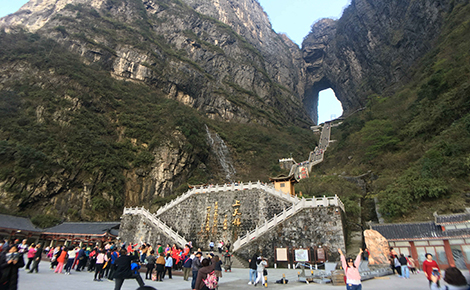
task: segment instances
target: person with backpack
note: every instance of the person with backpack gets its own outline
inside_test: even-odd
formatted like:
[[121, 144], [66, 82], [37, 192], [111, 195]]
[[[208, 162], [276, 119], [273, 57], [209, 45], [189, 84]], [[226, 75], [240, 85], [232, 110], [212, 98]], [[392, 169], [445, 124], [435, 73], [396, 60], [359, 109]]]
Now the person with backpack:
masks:
[[431, 290], [469, 290], [470, 288], [465, 278], [462, 273], [458, 268], [454, 267], [450, 267], [445, 270], [445, 274], [443, 279], [448, 285], [443, 287], [439, 287], [438, 283], [440, 276], [436, 273], [431, 274]]
[[261, 257], [258, 257], [257, 264], [257, 278], [255, 282], [255, 286], [259, 283], [264, 284], [264, 272], [266, 267], [268, 267], [268, 264], [266, 259]]
[[183, 276], [185, 281], [188, 281], [189, 275], [191, 273], [192, 261], [195, 256], [193, 255], [189, 256], [186, 256], [183, 261]]
[[193, 290], [212, 290], [217, 288], [218, 284], [216, 275], [214, 270], [215, 264], [216, 263], [211, 263], [209, 259], [205, 258], [201, 263], [201, 267], [198, 271], [195, 287], [194, 286]]
[[404, 256], [403, 252], [401, 255], [400, 253], [399, 264], [400, 262], [402, 277], [405, 279], [409, 279], [410, 277], [408, 265], [408, 259]]
[[115, 262], [118, 257], [119, 257], [119, 253], [118, 253], [117, 249], [112, 247], [112, 251], [110, 257], [110, 271], [107, 277], [108, 279], [108, 280], [112, 281], [114, 277], [115, 267]]
[[346, 286], [348, 290], [360, 290], [362, 289], [361, 278], [359, 271], [360, 262], [361, 262], [362, 249], [360, 249], [360, 251], [355, 260], [354, 261], [351, 257], [346, 259], [341, 249], [338, 248], [338, 253], [340, 254], [341, 258], [342, 266], [345, 272], [346, 282]]

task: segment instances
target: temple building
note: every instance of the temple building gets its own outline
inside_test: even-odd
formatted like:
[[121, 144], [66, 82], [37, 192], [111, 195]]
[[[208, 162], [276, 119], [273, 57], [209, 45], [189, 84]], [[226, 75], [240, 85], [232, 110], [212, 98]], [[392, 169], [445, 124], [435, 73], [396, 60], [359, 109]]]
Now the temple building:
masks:
[[294, 175], [287, 176], [283, 175], [273, 178], [269, 178], [272, 183], [274, 184], [274, 188], [277, 190], [289, 195], [294, 196], [295, 196], [295, 190], [294, 185], [299, 182], [295, 179]]
[[42, 229], [34, 226], [28, 218], [9, 215], [0, 214], [0, 239], [10, 240], [23, 239], [27, 239], [29, 243], [37, 243], [41, 242], [45, 246], [52, 246], [78, 244], [76, 245], [87, 244], [100, 245], [106, 242], [117, 241], [119, 231], [120, 221], [114, 222], [65, 222], [50, 228]]
[[447, 215], [442, 215], [434, 214], [434, 221], [426, 222], [391, 224], [383, 224], [371, 225], [372, 229], [377, 231], [381, 234], [388, 240], [390, 247], [394, 248], [398, 254], [402, 253], [407, 256], [411, 255], [414, 259], [419, 261], [420, 267], [424, 261], [426, 253], [431, 253], [438, 264], [444, 269], [450, 266], [455, 266], [461, 269], [467, 269], [470, 265], [470, 212]]

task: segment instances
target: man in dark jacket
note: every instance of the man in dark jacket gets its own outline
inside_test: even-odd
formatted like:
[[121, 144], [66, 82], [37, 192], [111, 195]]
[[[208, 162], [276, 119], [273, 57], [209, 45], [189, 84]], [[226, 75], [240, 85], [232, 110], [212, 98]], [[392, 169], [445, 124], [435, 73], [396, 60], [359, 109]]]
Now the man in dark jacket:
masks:
[[125, 279], [136, 279], [140, 287], [145, 285], [140, 275], [134, 275], [131, 269], [131, 261], [139, 259], [137, 251], [132, 255], [127, 255], [126, 249], [120, 249], [120, 257], [116, 259], [115, 264], [114, 281], [115, 279], [115, 290], [120, 290]]
[[195, 257], [192, 262], [192, 272], [193, 276], [191, 285], [192, 289], [195, 289], [196, 280], [197, 278], [198, 272], [201, 267], [201, 258], [202, 254], [201, 252], [197, 252]]
[[79, 250], [78, 255], [78, 261], [79, 259], [78, 265], [76, 271], [79, 272], [84, 269], [87, 262], [86, 247], [85, 245]]
[[409, 273], [409, 269], [407, 265], [408, 263], [408, 261], [404, 255], [405, 254], [401, 254], [399, 259], [397, 260], [400, 262], [401, 268], [402, 277], [406, 279], [408, 279], [410, 278]]
[[254, 285], [257, 277], [257, 261], [258, 255], [256, 254], [254, 254], [252, 258], [249, 261], [249, 274], [250, 280], [248, 284], [249, 285]]
[[36, 247], [36, 252], [34, 257], [33, 258], [33, 264], [31, 270], [27, 273], [33, 273], [35, 270], [37, 274], [38, 272], [38, 266], [41, 260], [42, 256], [43, 248], [41, 244], [38, 244]]

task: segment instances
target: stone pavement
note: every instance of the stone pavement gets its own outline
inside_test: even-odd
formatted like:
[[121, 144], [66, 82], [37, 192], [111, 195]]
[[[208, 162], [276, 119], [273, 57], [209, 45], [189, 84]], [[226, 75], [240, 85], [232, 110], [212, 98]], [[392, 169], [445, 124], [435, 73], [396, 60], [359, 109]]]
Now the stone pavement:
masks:
[[[114, 290], [114, 282], [109, 282], [105, 280], [102, 282], [93, 282], [93, 273], [83, 272], [77, 272], [73, 271], [71, 275], [57, 274], [50, 270], [48, 262], [44, 261], [40, 263], [39, 274], [27, 274], [24, 269], [20, 269], [19, 278], [19, 290], [109, 290]], [[297, 282], [297, 270], [277, 269], [268, 268], [269, 275], [268, 280], [270, 289], [325, 290], [346, 289], [346, 286], [333, 286], [330, 284], [316, 284], [312, 283], [308, 284]], [[378, 290], [425, 290], [429, 289], [427, 281], [422, 273], [417, 275], [411, 275], [411, 279], [406, 280], [393, 276], [384, 277], [384, 279], [376, 279], [363, 282], [363, 289]], [[259, 285], [255, 288], [247, 284], [249, 275], [248, 269], [233, 269], [233, 272], [224, 272], [219, 285], [220, 290], [248, 289], [252, 288], [257, 289], [263, 289]], [[149, 280], [144, 280], [146, 284], [159, 289], [169, 289], [174, 290], [182, 289], [191, 290], [190, 281], [184, 281], [182, 276], [174, 276], [171, 280], [167, 278], [162, 282], [157, 282]], [[139, 287], [135, 280], [126, 280], [121, 290], [134, 290]], [[289, 281], [287, 285], [275, 284], [274, 282], [282, 277], [283, 272]], [[145, 273], [141, 273], [142, 277], [145, 277]]]

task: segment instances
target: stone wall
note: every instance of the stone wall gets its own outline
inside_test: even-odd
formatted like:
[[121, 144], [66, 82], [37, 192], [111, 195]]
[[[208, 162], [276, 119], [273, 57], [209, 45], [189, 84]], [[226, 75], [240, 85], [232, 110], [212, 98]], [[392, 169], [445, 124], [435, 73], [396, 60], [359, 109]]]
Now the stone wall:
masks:
[[[207, 248], [210, 240], [217, 242], [221, 240], [234, 242], [240, 236], [244, 235], [274, 216], [292, 205], [288, 202], [258, 189], [253, 189], [249, 190], [203, 193], [194, 195], [185, 200], [178, 205], [162, 213], [159, 218], [165, 223], [198, 247]], [[240, 218], [240, 225], [236, 227], [233, 223], [237, 217]], [[236, 209], [240, 215], [234, 216]], [[228, 228], [224, 230], [224, 220]], [[207, 228], [207, 217], [209, 217], [209, 225]], [[239, 201], [240, 206], [234, 206]], [[214, 213], [217, 206], [217, 215]]]
[[275, 247], [288, 247], [290, 252], [292, 248], [306, 248], [320, 246], [320, 245], [328, 250], [327, 256], [329, 261], [335, 261], [339, 260], [339, 256], [337, 252], [337, 248], [345, 249], [344, 233], [343, 229], [342, 212], [339, 208], [333, 207], [320, 207], [316, 208], [306, 208], [277, 226], [270, 231], [251, 241], [236, 251], [237, 255], [246, 260], [251, 258], [254, 253], [261, 254], [269, 260], [271, 265], [274, 261]]
[[164, 244], [162, 245], [168, 244], [172, 245], [175, 241], [166, 235], [162, 233], [160, 229], [146, 218], [141, 215], [123, 215], [121, 222], [119, 233], [119, 237], [122, 242], [131, 243], [135, 244], [136, 243], [144, 242], [149, 243], [154, 247], [159, 243]]

